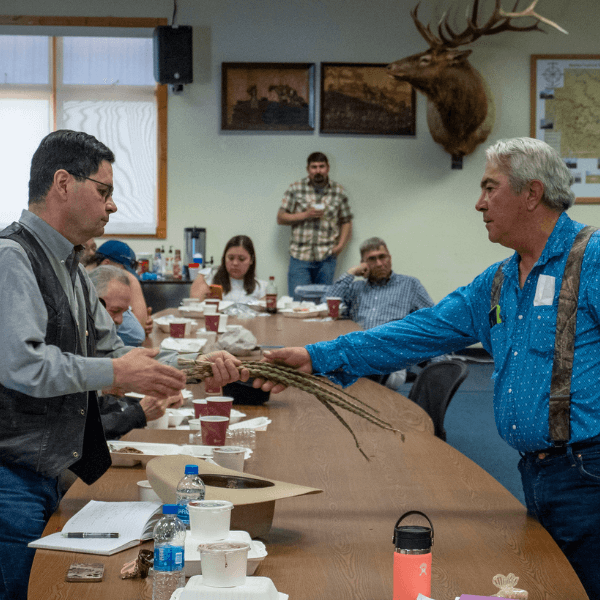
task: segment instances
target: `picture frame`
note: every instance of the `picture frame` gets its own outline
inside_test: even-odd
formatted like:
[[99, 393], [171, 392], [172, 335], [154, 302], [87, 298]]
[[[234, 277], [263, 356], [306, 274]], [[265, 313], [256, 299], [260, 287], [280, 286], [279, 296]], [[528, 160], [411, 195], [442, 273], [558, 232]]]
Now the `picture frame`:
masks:
[[315, 95], [315, 63], [265, 63], [243, 62], [222, 62], [221, 129], [227, 131], [314, 131]]
[[406, 82], [400, 82], [387, 75], [387, 63], [355, 63], [323, 62], [320, 71], [320, 133], [411, 136], [416, 136], [416, 94], [414, 88]]
[[596, 92], [600, 78], [600, 55], [554, 55], [531, 55], [531, 76], [530, 95], [531, 99], [530, 132], [531, 137], [545, 141], [557, 150], [573, 174], [575, 182], [572, 187], [578, 204], [600, 204], [600, 131], [598, 127], [600, 120], [600, 103]]

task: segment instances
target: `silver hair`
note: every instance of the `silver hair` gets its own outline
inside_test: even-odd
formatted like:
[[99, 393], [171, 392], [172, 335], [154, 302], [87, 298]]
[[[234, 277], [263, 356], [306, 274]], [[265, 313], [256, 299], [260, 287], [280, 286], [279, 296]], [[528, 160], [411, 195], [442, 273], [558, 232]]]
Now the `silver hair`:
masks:
[[516, 194], [520, 194], [531, 181], [538, 180], [544, 185], [544, 191], [542, 201], [547, 207], [559, 212], [563, 212], [572, 206], [575, 200], [575, 195], [571, 188], [574, 178], [563, 160], [557, 151], [545, 142], [532, 138], [519, 138], [500, 140], [486, 150], [487, 161], [498, 168], [508, 177], [511, 187]]
[[130, 286], [130, 282], [127, 273], [121, 268], [110, 265], [102, 265], [92, 270], [89, 274], [90, 279], [95, 286], [98, 297], [103, 297], [106, 292], [110, 282], [114, 280], [118, 281], [120, 283]]
[[384, 246], [387, 250], [387, 245], [385, 241], [378, 237], [371, 237], [362, 243], [359, 249], [362, 258], [365, 253], [374, 250], [376, 250], [382, 246]]

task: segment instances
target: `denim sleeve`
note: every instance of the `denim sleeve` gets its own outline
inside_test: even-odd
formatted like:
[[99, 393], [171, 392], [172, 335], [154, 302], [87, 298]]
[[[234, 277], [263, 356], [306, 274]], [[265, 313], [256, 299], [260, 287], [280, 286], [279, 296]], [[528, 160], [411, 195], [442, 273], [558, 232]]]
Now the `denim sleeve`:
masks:
[[461, 349], [479, 341], [490, 351], [488, 319], [491, 279], [495, 267], [491, 267], [468, 286], [462, 287], [447, 296], [435, 306], [415, 312], [401, 320], [392, 322], [361, 332], [353, 332], [330, 341], [309, 345], [307, 349], [311, 357], [314, 373], [328, 376], [334, 382], [344, 386], [350, 385], [360, 377], [371, 374], [383, 374], [392, 372], [441, 354]]
[[137, 347], [141, 346], [146, 337], [144, 329], [130, 309], [128, 309], [123, 315], [123, 322], [117, 329], [117, 333], [118, 335], [126, 346]]

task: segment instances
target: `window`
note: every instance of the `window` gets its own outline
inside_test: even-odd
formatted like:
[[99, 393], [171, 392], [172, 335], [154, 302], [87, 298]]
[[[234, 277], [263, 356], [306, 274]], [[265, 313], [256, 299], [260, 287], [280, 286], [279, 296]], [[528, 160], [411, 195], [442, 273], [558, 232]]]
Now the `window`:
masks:
[[114, 165], [115, 199], [118, 209], [106, 229], [106, 234], [122, 237], [130, 235], [166, 237], [166, 86], [157, 86], [153, 78], [153, 58], [152, 37], [105, 37], [95, 28], [92, 35], [53, 36], [43, 35], [0, 35], [0, 134], [3, 140], [11, 140], [0, 147], [0, 175], [4, 183], [0, 203], [0, 227], [18, 219], [22, 209], [27, 207], [27, 188], [31, 157], [43, 136], [55, 129], [83, 130], [95, 136], [113, 150], [116, 156]]

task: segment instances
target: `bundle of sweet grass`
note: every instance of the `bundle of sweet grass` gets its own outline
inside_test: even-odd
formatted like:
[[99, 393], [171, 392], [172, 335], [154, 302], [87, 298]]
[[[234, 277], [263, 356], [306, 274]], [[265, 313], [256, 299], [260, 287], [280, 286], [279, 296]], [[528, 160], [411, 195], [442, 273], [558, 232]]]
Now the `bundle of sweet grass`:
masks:
[[[334, 407], [342, 408], [363, 418], [380, 428], [400, 433], [403, 442], [405, 436], [388, 423], [377, 416], [378, 411], [357, 398], [349, 394], [325, 379], [301, 372], [285, 365], [256, 361], [243, 361], [238, 370], [247, 369], [251, 378], [260, 378], [274, 383], [296, 388], [314, 395], [342, 424], [351, 434], [359, 451], [368, 459], [361, 447], [356, 436], [351, 428]], [[179, 364], [186, 374], [189, 380], [195, 381], [204, 379], [212, 376], [212, 363], [205, 361], [196, 361], [188, 359], [180, 359]]]

